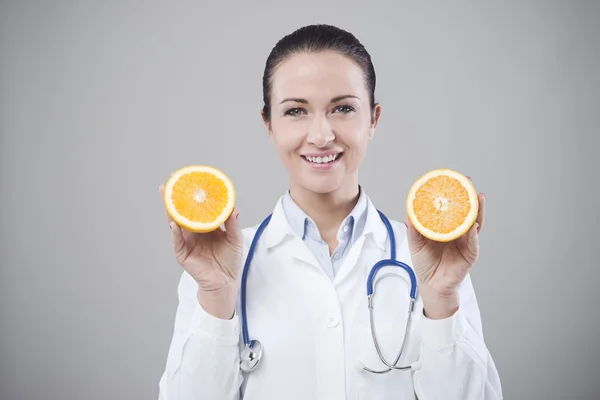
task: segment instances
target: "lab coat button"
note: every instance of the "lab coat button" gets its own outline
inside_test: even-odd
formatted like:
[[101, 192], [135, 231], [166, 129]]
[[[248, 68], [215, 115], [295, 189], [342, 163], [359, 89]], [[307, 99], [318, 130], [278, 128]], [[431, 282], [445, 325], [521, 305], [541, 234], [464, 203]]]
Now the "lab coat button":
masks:
[[329, 316], [326, 321], [326, 325], [331, 328], [336, 327], [339, 323], [339, 322], [338, 318], [334, 316]]

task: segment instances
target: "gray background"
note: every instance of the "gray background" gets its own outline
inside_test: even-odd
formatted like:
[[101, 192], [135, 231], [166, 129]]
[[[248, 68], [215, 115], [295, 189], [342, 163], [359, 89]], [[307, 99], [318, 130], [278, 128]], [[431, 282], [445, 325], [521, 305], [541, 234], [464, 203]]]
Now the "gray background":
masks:
[[379, 207], [396, 220], [404, 218], [404, 199], [412, 181], [431, 168], [451, 167], [472, 176], [477, 189], [488, 194], [486, 228], [482, 240], [482, 258], [473, 272], [488, 344], [498, 366], [506, 399], [598, 399], [600, 380], [598, 265], [598, 163], [592, 161], [599, 151], [600, 49], [599, 1], [442, 2], [426, 5], [395, 0], [372, 2], [211, 2], [165, 2], [3, 1], [0, 6], [0, 399], [155, 399], [170, 340], [176, 304], [176, 287], [181, 271], [171, 256], [170, 237], [157, 189], [173, 170], [190, 162], [220, 166], [235, 181], [243, 226], [259, 223], [286, 188], [287, 178], [260, 121], [262, 69], [269, 51], [279, 38], [305, 24], [321, 22], [336, 24], [355, 33], [372, 53], [378, 76], [377, 99], [384, 107], [379, 127], [362, 171], [362, 183]]

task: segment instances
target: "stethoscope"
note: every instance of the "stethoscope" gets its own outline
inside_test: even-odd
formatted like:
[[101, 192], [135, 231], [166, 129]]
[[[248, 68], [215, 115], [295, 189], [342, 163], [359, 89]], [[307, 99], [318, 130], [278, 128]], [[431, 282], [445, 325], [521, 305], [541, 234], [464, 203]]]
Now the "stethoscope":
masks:
[[[376, 350], [380, 359], [388, 368], [381, 370], [376, 370], [366, 367], [360, 360], [356, 365], [359, 369], [373, 373], [381, 374], [396, 370], [414, 370], [418, 368], [418, 362], [405, 366], [396, 366], [403, 352], [405, 343], [411, 324], [416, 298], [417, 284], [414, 271], [406, 264], [396, 260], [396, 245], [394, 232], [388, 219], [382, 212], [378, 211], [387, 231], [390, 241], [390, 258], [381, 260], [372, 267], [367, 280], [367, 292], [370, 328]], [[387, 361], [380, 349], [374, 327], [373, 318], [373, 299], [377, 282], [387, 274], [383, 275], [374, 282], [377, 273], [383, 266], [394, 266], [402, 268], [408, 273], [411, 283], [408, 317], [403, 341], [394, 363]], [[252, 241], [244, 266], [241, 283], [241, 312], [244, 347], [240, 355], [240, 369], [246, 372], [252, 372], [259, 363], [263, 354], [262, 344], [257, 339], [249, 340], [246, 307], [246, 284], [248, 273], [258, 240], [271, 219], [272, 213], [260, 224]]]

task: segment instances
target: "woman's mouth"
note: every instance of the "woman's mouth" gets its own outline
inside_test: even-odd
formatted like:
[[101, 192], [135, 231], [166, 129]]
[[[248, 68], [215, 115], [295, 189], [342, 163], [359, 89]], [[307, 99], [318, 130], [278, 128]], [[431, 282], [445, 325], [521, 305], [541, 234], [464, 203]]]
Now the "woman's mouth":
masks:
[[318, 156], [302, 155], [302, 157], [308, 164], [317, 169], [329, 169], [339, 161], [343, 155], [343, 151], [338, 153], [334, 153], [326, 155]]

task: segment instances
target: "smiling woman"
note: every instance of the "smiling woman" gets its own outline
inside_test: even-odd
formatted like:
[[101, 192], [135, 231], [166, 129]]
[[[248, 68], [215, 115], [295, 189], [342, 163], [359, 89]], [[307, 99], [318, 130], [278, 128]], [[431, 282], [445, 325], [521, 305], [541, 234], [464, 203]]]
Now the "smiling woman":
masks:
[[[290, 173], [290, 194], [301, 203], [309, 203], [313, 194], [327, 194], [333, 203], [346, 203], [340, 213], [348, 215], [350, 203], [341, 199], [358, 198], [358, 169], [364, 158], [368, 142], [374, 135], [381, 109], [375, 102], [375, 73], [369, 54], [360, 44], [345, 32], [329, 26], [310, 26], [299, 30], [284, 38], [277, 44], [267, 60], [263, 82], [263, 97], [265, 101], [262, 112], [263, 119], [281, 160]], [[322, 162], [333, 154], [335, 158], [328, 165]], [[270, 110], [273, 104], [275, 112]]]
[[[368, 52], [351, 33], [329, 25], [314, 25], [301, 28], [280, 40], [269, 55], [264, 71], [262, 121], [279, 157], [289, 174], [289, 189], [277, 201], [273, 213], [260, 225], [241, 230], [236, 209], [225, 223], [226, 230], [195, 234], [173, 225], [173, 246], [177, 260], [185, 268], [179, 287], [179, 306], [166, 368], [160, 383], [160, 400], [171, 400], [380, 399], [451, 399], [488, 400], [503, 398], [498, 374], [484, 341], [478, 305], [468, 272], [477, 258], [479, 226], [483, 223], [484, 197], [480, 197], [476, 225], [453, 243], [433, 243], [419, 234], [411, 224], [388, 220], [374, 205], [359, 183], [359, 170], [381, 115], [381, 106], [375, 102], [375, 72]], [[373, 342], [372, 309], [375, 284], [380, 325], [374, 327], [381, 340]], [[398, 279], [380, 283], [374, 276], [380, 268]], [[401, 350], [394, 363], [386, 354]], [[261, 362], [263, 345], [267, 361]]]

